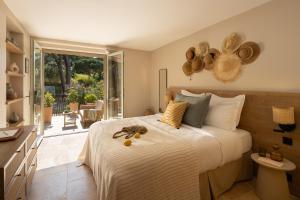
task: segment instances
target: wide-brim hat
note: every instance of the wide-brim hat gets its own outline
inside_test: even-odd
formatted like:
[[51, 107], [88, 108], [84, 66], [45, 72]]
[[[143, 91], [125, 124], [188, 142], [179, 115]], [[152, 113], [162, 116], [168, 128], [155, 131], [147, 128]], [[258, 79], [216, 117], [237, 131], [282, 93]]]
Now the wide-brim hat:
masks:
[[191, 64], [193, 74], [194, 73], [196, 73], [202, 71], [204, 67], [204, 64], [200, 56], [196, 56], [193, 60]]
[[213, 69], [215, 60], [219, 57], [217, 56], [220, 56], [220, 54], [219, 50], [214, 48], [210, 48], [208, 51], [208, 53], [204, 56], [203, 60], [205, 67], [206, 70], [211, 70]]
[[195, 49], [194, 47], [190, 47], [186, 52], [186, 60], [189, 62], [193, 62], [191, 61], [195, 58], [196, 54]]
[[234, 80], [240, 75], [241, 67], [241, 61], [239, 57], [235, 54], [221, 54], [217, 59], [214, 66], [214, 74], [217, 79], [224, 82], [229, 82]]
[[202, 57], [208, 53], [209, 47], [209, 46], [208, 42], [200, 42], [196, 50], [196, 53], [197, 55]]
[[192, 67], [191, 63], [187, 61], [187, 62], [184, 63], [182, 67], [182, 69], [185, 75], [187, 76], [191, 76], [193, 74]]
[[241, 38], [239, 34], [235, 33], [231, 33], [230, 35], [225, 38], [222, 44], [222, 48], [221, 48], [223, 53], [232, 53], [236, 51], [239, 47], [241, 43]]
[[260, 48], [258, 44], [250, 41], [251, 42], [246, 42], [242, 44], [239, 48], [236, 53], [239, 58], [241, 59], [241, 63], [244, 64], [248, 64], [254, 62], [256, 60], [260, 53]]

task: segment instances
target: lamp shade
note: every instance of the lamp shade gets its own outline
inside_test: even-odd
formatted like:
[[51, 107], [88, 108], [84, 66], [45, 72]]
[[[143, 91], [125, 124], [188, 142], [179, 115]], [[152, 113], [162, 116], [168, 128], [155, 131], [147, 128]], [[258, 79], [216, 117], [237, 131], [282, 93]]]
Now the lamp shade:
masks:
[[281, 108], [272, 106], [273, 114], [273, 120], [275, 123], [282, 124], [295, 124], [294, 113], [294, 107], [283, 107]]

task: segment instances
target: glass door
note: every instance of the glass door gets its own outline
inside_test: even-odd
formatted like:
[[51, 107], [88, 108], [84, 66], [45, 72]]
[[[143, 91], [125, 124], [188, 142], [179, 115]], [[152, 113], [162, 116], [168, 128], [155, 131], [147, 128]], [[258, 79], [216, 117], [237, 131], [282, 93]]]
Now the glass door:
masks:
[[123, 118], [123, 103], [124, 99], [123, 94], [123, 67], [124, 63], [123, 58], [123, 51], [119, 51], [107, 55], [107, 62], [106, 89], [106, 118], [109, 119]]
[[43, 104], [44, 100], [44, 82], [43, 61], [43, 57], [42, 50], [36, 42], [34, 42], [33, 47], [33, 61], [32, 78], [33, 76], [32, 86], [33, 100], [32, 98], [33, 104], [33, 109], [32, 107], [33, 113], [33, 123], [36, 128], [38, 137], [38, 142], [40, 142], [43, 136], [44, 132], [44, 122], [43, 124], [44, 118], [43, 116], [44, 108]]

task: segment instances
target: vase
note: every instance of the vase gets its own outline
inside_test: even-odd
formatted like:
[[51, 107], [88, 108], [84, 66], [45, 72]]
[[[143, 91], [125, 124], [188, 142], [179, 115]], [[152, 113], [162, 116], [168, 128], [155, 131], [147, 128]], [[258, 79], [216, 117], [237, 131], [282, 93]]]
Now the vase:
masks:
[[50, 107], [44, 107], [44, 122], [47, 123], [51, 123], [52, 119], [52, 106]]
[[17, 115], [19, 114], [17, 114], [14, 112], [13, 112], [10, 117], [9, 119], [9, 123], [15, 123], [19, 121], [20, 117]]
[[273, 160], [281, 162], [282, 160], [283, 162], [283, 156], [279, 151], [280, 148], [279, 145], [276, 144], [272, 146], [273, 150], [270, 154], [270, 158]]
[[7, 100], [11, 100], [16, 98], [17, 94], [16, 96], [16, 93], [12, 87], [13, 86], [9, 83], [7, 83], [6, 86], [6, 96]]

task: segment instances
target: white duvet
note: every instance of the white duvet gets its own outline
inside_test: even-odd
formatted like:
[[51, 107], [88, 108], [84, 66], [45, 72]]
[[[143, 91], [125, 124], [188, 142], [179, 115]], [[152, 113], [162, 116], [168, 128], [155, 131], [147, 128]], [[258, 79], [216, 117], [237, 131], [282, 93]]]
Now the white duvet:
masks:
[[[157, 121], [161, 115], [154, 115], [145, 117], [130, 118], [119, 120], [97, 122], [91, 126], [85, 145], [80, 157], [81, 161], [90, 167], [93, 173], [97, 187], [97, 192], [99, 200], [162, 200], [166, 199], [183, 200], [187, 200], [200, 199], [199, 182], [199, 174], [208, 170], [214, 169], [228, 162], [238, 159], [246, 150], [240, 139], [239, 134], [207, 126], [200, 129], [184, 125], [179, 130]], [[131, 146], [127, 147], [123, 145], [124, 138], [112, 139], [113, 133], [122, 129], [123, 126], [142, 125], [148, 128], [148, 132], [139, 139], [132, 138], [133, 142]]]

